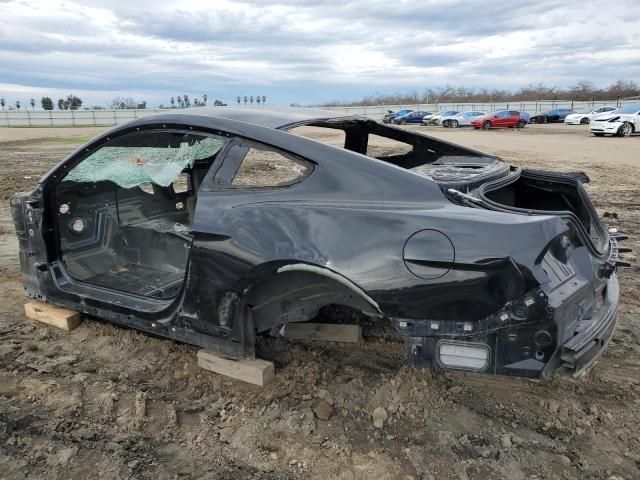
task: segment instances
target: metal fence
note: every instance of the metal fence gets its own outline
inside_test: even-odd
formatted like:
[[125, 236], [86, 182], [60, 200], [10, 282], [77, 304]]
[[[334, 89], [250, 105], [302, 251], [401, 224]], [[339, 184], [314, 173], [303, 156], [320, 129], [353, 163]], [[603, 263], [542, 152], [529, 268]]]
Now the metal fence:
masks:
[[[56, 127], [79, 126], [111, 126], [126, 122], [136, 118], [168, 111], [161, 109], [127, 109], [105, 110], [48, 110], [0, 110], [0, 127]], [[638, 101], [600, 101], [580, 102], [568, 100], [540, 100], [538, 101], [475, 103], [449, 103], [361, 106], [339, 107], [321, 107], [321, 109], [363, 116], [376, 120], [381, 120], [388, 110], [397, 111], [403, 109], [409, 109], [419, 111], [436, 111], [455, 110], [459, 111], [476, 110], [489, 112], [494, 110], [505, 109], [524, 111], [534, 114], [552, 108], [572, 108], [579, 111], [610, 105], [616, 106], [628, 103], [638, 103]], [[240, 106], [235, 106], [231, 108], [248, 108]], [[205, 107], [214, 109], [219, 107]]]
[[0, 126], [19, 127], [57, 127], [80, 126], [112, 126], [145, 116], [166, 111], [161, 109], [128, 109], [106, 110], [28, 110], [10, 110], [0, 111]]

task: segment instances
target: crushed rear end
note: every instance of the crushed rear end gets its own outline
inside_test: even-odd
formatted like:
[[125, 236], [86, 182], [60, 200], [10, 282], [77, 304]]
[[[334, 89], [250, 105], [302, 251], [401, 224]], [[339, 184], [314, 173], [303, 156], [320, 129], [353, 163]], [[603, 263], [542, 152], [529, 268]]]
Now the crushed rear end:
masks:
[[[422, 321], [398, 319], [396, 327], [407, 343], [409, 356], [415, 364], [436, 369], [457, 369], [529, 377], [547, 377], [560, 368], [578, 377], [592, 366], [607, 346], [615, 331], [619, 292], [616, 268], [629, 265], [622, 260], [620, 254], [629, 250], [618, 245], [625, 237], [602, 223], [582, 184], [590, 180], [582, 173], [561, 173], [525, 170], [508, 165], [496, 158], [444, 157], [436, 162], [414, 168], [414, 172], [435, 180], [452, 203], [471, 208], [498, 211], [506, 213], [549, 218], [549, 227], [560, 218], [564, 224], [560, 233], [556, 230], [547, 238], [540, 237], [539, 242], [529, 242], [514, 263], [519, 271], [534, 278], [536, 286], [488, 316], [473, 320], [461, 318], [444, 321], [435, 318]], [[518, 225], [513, 224], [514, 242], [518, 241]], [[462, 247], [455, 254], [465, 255]], [[492, 232], [477, 232], [484, 237]]]

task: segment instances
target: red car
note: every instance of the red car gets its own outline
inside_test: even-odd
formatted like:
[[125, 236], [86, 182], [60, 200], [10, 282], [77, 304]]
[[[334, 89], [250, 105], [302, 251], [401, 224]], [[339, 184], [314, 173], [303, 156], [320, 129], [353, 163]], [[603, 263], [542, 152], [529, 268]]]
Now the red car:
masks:
[[476, 129], [482, 128], [485, 129], [507, 127], [512, 127], [523, 128], [527, 123], [527, 118], [517, 111], [499, 110], [477, 118], [471, 121], [471, 125]]

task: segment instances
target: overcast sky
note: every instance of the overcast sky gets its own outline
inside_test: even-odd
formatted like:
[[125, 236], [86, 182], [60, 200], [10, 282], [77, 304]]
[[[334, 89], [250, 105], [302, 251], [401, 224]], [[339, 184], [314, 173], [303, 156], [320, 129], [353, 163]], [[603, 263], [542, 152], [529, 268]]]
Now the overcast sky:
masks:
[[533, 82], [567, 87], [584, 78], [604, 86], [618, 79], [640, 81], [640, 0], [591, 1], [555, 0], [519, 1], [426, 0], [362, 1], [334, 0], [266, 1], [98, 0], [0, 0], [0, 94], [10, 102], [49, 95], [55, 99], [67, 93], [75, 93], [89, 105], [105, 105], [116, 95], [148, 100], [150, 105], [167, 104], [170, 96], [184, 93], [234, 102], [237, 95], [267, 95], [267, 104], [316, 103], [333, 100], [354, 100], [375, 92], [389, 93], [449, 85], [516, 88]]

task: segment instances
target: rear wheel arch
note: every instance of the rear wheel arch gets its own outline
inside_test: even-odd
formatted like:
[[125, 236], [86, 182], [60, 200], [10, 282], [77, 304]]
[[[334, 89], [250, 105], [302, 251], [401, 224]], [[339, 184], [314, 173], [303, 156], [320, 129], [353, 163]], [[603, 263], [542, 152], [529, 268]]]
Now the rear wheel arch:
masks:
[[364, 315], [381, 317], [382, 313], [377, 303], [357, 285], [345, 277], [326, 268], [310, 264], [301, 263], [284, 265], [270, 275], [261, 278], [246, 288], [241, 302], [251, 310], [253, 325], [257, 332], [265, 331], [284, 323], [309, 321], [316, 315], [320, 308], [333, 304], [346, 306], [361, 311]]

